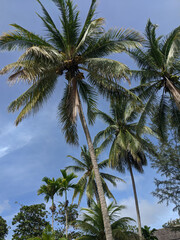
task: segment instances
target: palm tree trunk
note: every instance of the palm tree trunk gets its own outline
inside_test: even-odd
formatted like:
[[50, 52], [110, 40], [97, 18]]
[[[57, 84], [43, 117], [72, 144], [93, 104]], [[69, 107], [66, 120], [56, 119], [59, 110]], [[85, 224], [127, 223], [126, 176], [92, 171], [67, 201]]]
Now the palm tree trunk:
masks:
[[180, 110], [180, 90], [176, 88], [168, 78], [166, 78], [166, 84], [169, 90], [173, 97], [175, 102], [178, 109]]
[[138, 231], [140, 239], [141, 240], [142, 240], [142, 234], [141, 225], [141, 221], [139, 207], [137, 195], [135, 183], [133, 173], [131, 164], [128, 158], [129, 172], [130, 170], [130, 172], [132, 183], [134, 195], [136, 210], [137, 215], [138, 227]]
[[113, 240], [112, 233], [112, 231], [109, 218], [106, 202], [102, 185], [101, 179], [95, 154], [94, 149], [90, 135], [89, 131], [83, 111], [81, 102], [78, 94], [78, 109], [81, 122], [87, 141], [90, 154], [94, 171], [95, 175], [95, 178], [97, 186], [99, 198], [100, 201], [103, 218], [106, 240]]
[[97, 187], [97, 183], [95, 186], [95, 197], [98, 205], [99, 202], [100, 203], [98, 192]]
[[66, 210], [65, 208], [66, 220], [66, 239], [68, 239], [68, 213], [67, 208], [68, 210], [67, 199], [67, 191], [65, 191], [65, 204]]
[[54, 202], [52, 198], [52, 207], [53, 205], [52, 210], [52, 233], [54, 230], [54, 212], [53, 208], [54, 206]]

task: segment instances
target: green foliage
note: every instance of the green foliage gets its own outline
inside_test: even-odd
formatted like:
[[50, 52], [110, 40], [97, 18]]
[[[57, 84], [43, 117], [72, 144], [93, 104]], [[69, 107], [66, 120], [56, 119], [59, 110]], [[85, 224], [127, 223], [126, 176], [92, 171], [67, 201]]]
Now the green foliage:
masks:
[[[76, 204], [71, 204], [67, 206], [68, 218], [68, 225], [72, 227], [76, 226], [75, 225], [75, 222], [78, 217], [79, 213], [78, 212], [78, 205]], [[61, 202], [60, 202], [56, 211], [55, 218], [55, 219], [59, 224], [64, 226], [64, 230], [65, 228], [66, 219], [65, 214], [66, 209], [65, 207], [65, 203]]]
[[[89, 206], [95, 195], [97, 201], [99, 201], [99, 195], [98, 197], [97, 187], [95, 179], [94, 172], [91, 159], [90, 154], [86, 146], [84, 145], [81, 149], [81, 161], [76, 158], [69, 155], [68, 157], [69, 157], [74, 161], [75, 165], [69, 166], [65, 169], [75, 172], [83, 173], [83, 175], [79, 180], [77, 184], [80, 187], [74, 190], [73, 200], [79, 193], [79, 197], [78, 204], [79, 204], [85, 192], [87, 197], [87, 202]], [[101, 171], [101, 169], [103, 169], [108, 166], [108, 159], [100, 162], [99, 161], [98, 157], [102, 149], [98, 148], [93, 148], [95, 149], [96, 159], [98, 163], [98, 167], [100, 170], [100, 174], [104, 192], [105, 194], [108, 198], [112, 198], [116, 201], [106, 182], [107, 181], [116, 186], [116, 181], [123, 181], [122, 179], [107, 173]]]
[[[175, 142], [172, 139], [168, 141], [170, 142], [164, 143], [160, 143], [158, 147], [159, 151], [157, 157], [152, 159], [152, 167], [156, 169], [158, 173], [160, 173], [162, 177], [161, 181], [160, 179], [155, 179], [156, 188], [154, 192], [153, 191], [153, 195], [159, 198], [159, 202], [165, 202], [168, 204], [172, 202], [175, 206], [173, 210], [178, 212], [180, 215], [180, 203], [179, 199], [180, 195], [180, 176], [179, 172], [180, 166], [180, 162], [179, 158], [180, 154], [180, 144]], [[172, 137], [173, 139], [174, 137], [174, 133]]]
[[144, 240], [158, 240], [158, 238], [152, 234], [157, 230], [154, 228], [151, 230], [149, 229], [151, 228], [145, 225], [142, 229], [142, 234], [144, 238]]
[[47, 212], [45, 209], [45, 204], [36, 204], [34, 205], [26, 206], [22, 206], [18, 214], [14, 216], [12, 223], [12, 225], [15, 225], [15, 230], [13, 230], [14, 232], [12, 239], [15, 240], [25, 240], [29, 238], [38, 237], [40, 237], [42, 235], [43, 231], [48, 224], [49, 224], [46, 220]]
[[46, 185], [42, 185], [38, 191], [38, 195], [43, 194], [46, 196], [44, 198], [46, 202], [48, 202], [50, 197], [52, 201], [51, 211], [53, 212], [55, 211], [54, 196], [58, 191], [60, 187], [59, 182], [59, 181], [54, 179], [54, 178], [51, 179], [47, 177], [45, 177], [41, 180], [43, 181], [47, 184]]
[[174, 231], [180, 231], [180, 218], [176, 218], [178, 219], [168, 221], [168, 222], [162, 225], [163, 228], [169, 228]]
[[[77, 227], [81, 229], [82, 231], [82, 236], [76, 239], [80, 240], [84, 240], [88, 239], [89, 240], [93, 239], [100, 240], [105, 240], [104, 226], [100, 204], [97, 204], [93, 201], [91, 208], [82, 208], [83, 212], [82, 219], [77, 221]], [[128, 217], [126, 217], [120, 218], [120, 212], [126, 207], [122, 206], [119, 206], [113, 203], [111, 203], [108, 207], [108, 211], [110, 219], [113, 236], [115, 240], [138, 239], [136, 234], [132, 232], [128, 231], [128, 228], [129, 222], [134, 221], [134, 220]]]
[[62, 177], [58, 178], [59, 184], [59, 188], [58, 193], [61, 197], [64, 193], [65, 195], [65, 201], [68, 206], [67, 199], [67, 193], [69, 190], [78, 188], [77, 185], [78, 184], [73, 184], [71, 181], [76, 178], [78, 177], [73, 173], [68, 174], [66, 170], [67, 169], [61, 169], [60, 172], [61, 170]]
[[163, 36], [157, 37], [156, 34], [156, 30], [158, 26], [156, 24], [152, 24], [150, 20], [148, 20], [145, 31], [146, 40], [144, 42], [144, 48], [142, 49], [138, 48], [134, 51], [131, 52], [131, 56], [133, 57], [137, 64], [140, 70], [134, 71], [132, 72], [134, 77], [141, 80], [141, 84], [135, 88], [131, 89], [132, 92], [137, 94], [143, 100], [145, 104], [144, 109], [142, 113], [142, 121], [145, 121], [149, 116], [155, 125], [155, 129], [162, 138], [167, 139], [167, 124], [169, 120], [168, 116], [170, 113], [174, 127], [178, 129], [179, 137], [180, 135], [180, 65], [179, 61], [180, 51], [180, 27], [175, 28], [169, 35], [162, 37]]
[[106, 129], [101, 131], [96, 135], [95, 140], [96, 143], [102, 140], [101, 148], [106, 148], [107, 146], [111, 146], [109, 156], [109, 165], [114, 168], [121, 172], [125, 172], [125, 168], [129, 168], [129, 163], [140, 172], [144, 172], [142, 166], [147, 164], [145, 153], [151, 153], [155, 154], [154, 148], [152, 144], [145, 137], [146, 134], [154, 134], [150, 128], [139, 122], [140, 121], [138, 113], [143, 109], [132, 101], [128, 101], [123, 95], [118, 101], [111, 101], [110, 110], [111, 116], [105, 113], [100, 111], [97, 112], [98, 116], [108, 125]]
[[8, 233], [8, 228], [6, 220], [1, 216], [0, 217], [0, 240], [4, 240], [6, 236]]
[[[10, 72], [9, 81], [13, 83], [24, 80], [31, 84], [31, 87], [23, 94], [10, 104], [9, 109], [10, 112], [21, 110], [16, 120], [16, 126], [26, 117], [31, 113], [37, 112], [43, 103], [47, 100], [54, 90], [59, 76], [64, 75], [66, 83], [64, 95], [59, 104], [58, 111], [58, 116], [67, 142], [71, 144], [78, 144], [77, 124], [76, 123], [80, 97], [87, 105], [87, 113], [88, 119], [91, 124], [94, 122], [94, 114], [96, 107], [97, 94], [92, 85], [96, 86], [99, 90], [103, 88], [104, 94], [108, 95], [114, 91], [118, 95], [125, 91], [127, 95], [135, 96], [131, 92], [124, 89], [120, 92], [121, 87], [117, 90], [117, 80], [124, 78], [128, 80], [129, 70], [127, 66], [114, 60], [103, 58], [107, 55], [114, 53], [128, 52], [128, 50], [141, 45], [140, 43], [143, 39], [141, 35], [137, 32], [129, 29], [125, 30], [111, 29], [106, 32], [103, 27], [104, 23], [104, 18], [99, 18], [95, 19], [96, 4], [96, 0], [92, 0], [87, 17], [83, 26], [81, 26], [80, 21], [79, 12], [71, 0], [52, 0], [56, 5], [60, 14], [59, 18], [61, 29], [58, 28], [40, 0], [38, 0], [43, 12], [42, 16], [38, 15], [42, 21], [46, 29], [46, 39], [30, 32], [17, 24], [11, 24], [16, 31], [6, 33], [0, 37], [0, 49], [9, 51], [18, 49], [24, 51], [20, 58], [14, 63], [8, 65], [3, 68], [0, 73], [3, 74]], [[88, 78], [90, 84], [85, 81], [84, 72], [89, 73]]]

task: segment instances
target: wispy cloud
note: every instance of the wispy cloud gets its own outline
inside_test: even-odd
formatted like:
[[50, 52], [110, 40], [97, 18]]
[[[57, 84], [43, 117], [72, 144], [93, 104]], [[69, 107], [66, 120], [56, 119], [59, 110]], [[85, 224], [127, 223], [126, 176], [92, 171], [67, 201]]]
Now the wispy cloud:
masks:
[[13, 124], [7, 124], [2, 130], [1, 128], [0, 137], [0, 158], [1, 158], [13, 151], [24, 147], [26, 145], [32, 140], [33, 136], [31, 132], [22, 126], [21, 129], [17, 129]]
[[[149, 199], [140, 199], [139, 202], [140, 211], [141, 215], [142, 226], [146, 225], [157, 228], [161, 228], [164, 223], [171, 219], [174, 219], [178, 217], [177, 213], [173, 212], [171, 206], [168, 206], [168, 207], [164, 204], [158, 204], [157, 202], [148, 200]], [[130, 217], [136, 220], [137, 219], [136, 215], [136, 211], [135, 206], [134, 199], [133, 197], [129, 197], [129, 198], [121, 200], [119, 203], [121, 205], [125, 205], [126, 207], [126, 209], [122, 210], [122, 216]]]

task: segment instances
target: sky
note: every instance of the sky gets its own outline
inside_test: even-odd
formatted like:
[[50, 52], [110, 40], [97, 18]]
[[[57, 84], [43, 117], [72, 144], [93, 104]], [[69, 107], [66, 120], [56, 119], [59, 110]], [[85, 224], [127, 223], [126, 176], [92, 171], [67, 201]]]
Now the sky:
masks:
[[[8, 113], [7, 108], [9, 104], [27, 89], [27, 85], [23, 83], [19, 83], [10, 87], [7, 82], [8, 75], [0, 76], [0, 214], [10, 225], [13, 217], [19, 210], [20, 204], [29, 205], [44, 202], [43, 196], [37, 196], [37, 191], [41, 184], [44, 176], [56, 178], [60, 176], [60, 170], [72, 163], [66, 155], [71, 155], [77, 158], [80, 158], [80, 147], [73, 147], [68, 145], [65, 140], [58, 122], [57, 109], [58, 104], [62, 97], [64, 79], [61, 78], [54, 93], [43, 106], [35, 116], [31, 115], [15, 128], [14, 122], [18, 113]], [[97, 17], [104, 17], [106, 21], [105, 29], [114, 28], [131, 28], [143, 32], [148, 19], [159, 26], [157, 34], [167, 34], [179, 25], [180, 21], [180, 0], [153, 0], [149, 1], [141, 0], [98, 0]], [[157, 228], [161, 228], [164, 223], [171, 219], [175, 219], [179, 216], [172, 211], [173, 205], [157, 204], [158, 199], [154, 198], [151, 193], [155, 188], [153, 180], [157, 175], [154, 169], [150, 169], [150, 162], [143, 175], [135, 172], [135, 177], [139, 199], [142, 224]], [[40, 35], [45, 35], [44, 27], [36, 12], [42, 13], [39, 5], [36, 0], [0, 0], [1, 5], [0, 16], [0, 35], [13, 29], [9, 24], [16, 23], [31, 31]], [[119, 182], [116, 189], [110, 186], [119, 204], [126, 205], [126, 209], [122, 211], [122, 216], [127, 216], [136, 219], [136, 215], [130, 176], [127, 174], [123, 175], [119, 173], [117, 175], [125, 180], [126, 184]], [[17, 51], [15, 52], [0, 52], [0, 69], [6, 65], [17, 60], [21, 53]], [[79, 9], [82, 23], [87, 13], [91, 2], [90, 0], [76, 0]], [[41, 0], [51, 14], [56, 22], [58, 22], [58, 12], [51, 0]], [[90, 128], [92, 138], [101, 130], [106, 126], [98, 119], [95, 125]], [[114, 57], [120, 61], [126, 63], [129, 67], [134, 68], [135, 66], [133, 62], [123, 54]], [[99, 108], [104, 111], [108, 109], [108, 103], [99, 96]], [[81, 147], [86, 141], [81, 127], [78, 123], [78, 131]], [[107, 151], [102, 154], [102, 159], [108, 157]], [[10, 229], [7, 240], [11, 239], [12, 231]], [[83, 199], [81, 206], [85, 206], [85, 199]], [[63, 200], [56, 197], [56, 201]]]

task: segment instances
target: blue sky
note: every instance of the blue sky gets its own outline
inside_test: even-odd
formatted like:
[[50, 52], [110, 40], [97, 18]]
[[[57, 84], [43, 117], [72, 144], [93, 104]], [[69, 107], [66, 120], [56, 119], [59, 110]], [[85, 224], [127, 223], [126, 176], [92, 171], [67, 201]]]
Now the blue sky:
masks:
[[[26, 119], [16, 128], [14, 124], [17, 114], [7, 113], [7, 107], [11, 101], [18, 97], [21, 93], [27, 89], [27, 85], [20, 83], [13, 86], [9, 86], [6, 81], [9, 76], [1, 76], [0, 87], [0, 183], [0, 215], [4, 217], [10, 225], [13, 215], [18, 212], [19, 205], [14, 203], [16, 201], [20, 204], [33, 204], [43, 202], [43, 196], [37, 196], [37, 190], [41, 184], [41, 180], [45, 176], [58, 178], [60, 175], [60, 170], [72, 162], [66, 157], [68, 154], [79, 158], [80, 150], [78, 147], [74, 147], [67, 145], [57, 120], [57, 107], [62, 95], [63, 88], [62, 87], [63, 78], [61, 78], [53, 95], [49, 100], [37, 114]], [[159, 24], [158, 34], [167, 34], [180, 24], [180, 4], [179, 0], [153, 0], [149, 1], [139, 0], [128, 0], [124, 1], [116, 0], [98, 0], [97, 16], [106, 18], [106, 30], [112, 27], [123, 28], [132, 28], [143, 33], [148, 17], [154, 23]], [[142, 219], [142, 225], [146, 224], [159, 229], [167, 220], [176, 218], [177, 214], [172, 212], [173, 205], [166, 207], [166, 204], [157, 205], [157, 199], [150, 194], [154, 188], [153, 178], [156, 175], [154, 170], [146, 166], [144, 175], [135, 174], [140, 204], [140, 208]], [[41, 21], [38, 17], [35, 12], [42, 13], [39, 4], [34, 0], [29, 1], [19, 0], [1, 0], [0, 27], [0, 34], [13, 29], [9, 24], [16, 23], [40, 35], [44, 35], [44, 28]], [[117, 189], [111, 188], [118, 202], [127, 206], [127, 210], [124, 210], [123, 215], [136, 218], [132, 189], [129, 174], [119, 176], [126, 180], [127, 184], [119, 183]], [[16, 61], [21, 52], [0, 52], [0, 69], [7, 64]], [[83, 22], [90, 4], [90, 0], [76, 0]], [[58, 12], [51, 0], [41, 0], [57, 22], [58, 19]], [[105, 126], [98, 119], [95, 126], [90, 128], [92, 137]], [[124, 55], [119, 55], [115, 58], [125, 63], [132, 68], [135, 67], [133, 62]], [[108, 109], [108, 105], [105, 100], [99, 97], [99, 107], [101, 110]], [[87, 144], [80, 125], [79, 130], [80, 145]], [[108, 152], [102, 154], [102, 159], [107, 158]], [[7, 239], [10, 240], [12, 232], [11, 230]]]

